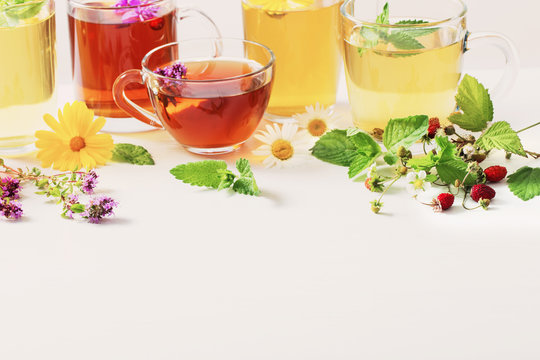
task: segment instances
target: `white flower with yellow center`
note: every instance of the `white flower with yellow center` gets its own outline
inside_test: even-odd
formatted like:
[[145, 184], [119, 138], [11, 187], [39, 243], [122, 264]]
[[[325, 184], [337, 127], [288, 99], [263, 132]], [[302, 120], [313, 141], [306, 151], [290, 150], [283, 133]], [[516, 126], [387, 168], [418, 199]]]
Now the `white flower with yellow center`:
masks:
[[284, 167], [291, 167], [309, 159], [309, 149], [312, 144], [309, 134], [304, 130], [298, 130], [297, 124], [283, 124], [281, 128], [278, 124], [266, 125], [266, 131], [261, 130], [254, 137], [265, 144], [252, 151], [255, 156], [267, 156], [263, 161], [263, 165], [268, 168], [273, 167], [279, 168]]
[[314, 106], [307, 106], [305, 113], [293, 115], [293, 117], [301, 128], [305, 128], [313, 137], [319, 137], [323, 135], [328, 131], [334, 129], [335, 125], [339, 118], [330, 108], [325, 108], [318, 103]]
[[265, 10], [271, 12], [280, 12], [290, 10], [296, 10], [304, 8], [311, 6], [314, 2], [314, 0], [249, 0], [248, 3], [257, 6], [261, 6]]
[[413, 172], [408, 173], [406, 178], [408, 182], [406, 188], [409, 193], [414, 197], [417, 197], [418, 195], [431, 189], [431, 183], [426, 180], [427, 174], [425, 171], [421, 171], [417, 173]]

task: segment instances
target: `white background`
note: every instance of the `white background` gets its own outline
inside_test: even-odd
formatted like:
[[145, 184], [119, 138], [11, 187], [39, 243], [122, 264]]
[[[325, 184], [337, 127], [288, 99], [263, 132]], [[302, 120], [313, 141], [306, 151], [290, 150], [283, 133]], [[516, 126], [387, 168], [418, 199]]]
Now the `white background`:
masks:
[[[33, 194], [31, 185], [23, 193], [25, 216], [21, 222], [0, 221], [0, 360], [152, 360], [157, 359], [224, 360], [540, 360], [540, 240], [539, 229], [540, 197], [525, 203], [510, 194], [504, 183], [495, 185], [497, 196], [489, 211], [466, 212], [458, 204], [445, 214], [436, 214], [404, 195], [402, 182], [385, 197], [383, 213], [376, 217], [368, 208], [375, 195], [366, 191], [361, 183], [347, 180], [346, 169], [317, 161], [289, 170], [264, 169], [256, 162], [253, 169], [263, 194], [255, 198], [193, 188], [174, 179], [167, 171], [176, 165], [196, 160], [164, 132], [114, 137], [116, 141], [143, 145], [153, 154], [157, 166], [143, 167], [112, 163], [100, 169], [99, 193], [111, 195], [120, 202], [116, 217], [99, 225], [60, 219], [58, 206]], [[538, 5], [533, 1], [471, 1], [470, 28], [506, 32], [515, 39], [528, 67], [538, 63]], [[495, 103], [496, 120], [508, 120], [517, 129], [539, 120], [538, 89], [540, 69], [524, 69], [507, 101]], [[200, 0], [197, 4], [215, 18], [226, 36], [242, 36], [239, 1]], [[69, 79], [65, 17], [59, 0], [59, 60], [64, 83]], [[486, 165], [499, 163], [513, 171], [523, 165], [540, 167], [540, 160], [515, 159], [507, 163], [499, 153]], [[540, 150], [539, 129], [524, 133], [525, 148]], [[230, 163], [260, 144], [252, 138], [238, 153], [222, 157]], [[39, 166], [34, 156], [8, 160], [16, 166]], [[70, 86], [60, 87], [60, 103], [70, 99]], [[339, 97], [339, 110], [347, 111], [343, 85]], [[489, 82], [497, 78], [497, 70], [479, 74]], [[492, 61], [488, 56], [479, 56], [477, 66]]]

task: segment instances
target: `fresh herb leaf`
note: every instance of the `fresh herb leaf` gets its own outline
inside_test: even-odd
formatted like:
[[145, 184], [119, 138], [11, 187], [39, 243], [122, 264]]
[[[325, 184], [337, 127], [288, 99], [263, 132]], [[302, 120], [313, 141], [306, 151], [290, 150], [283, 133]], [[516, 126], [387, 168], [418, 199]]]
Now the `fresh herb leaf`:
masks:
[[311, 150], [313, 156], [320, 160], [337, 165], [348, 167], [356, 156], [356, 146], [351, 141], [347, 135], [347, 130], [334, 130], [327, 133], [320, 138]]
[[236, 167], [239, 172], [240, 172], [240, 176], [245, 177], [253, 177], [253, 174], [248, 160], [243, 158], [240, 158], [236, 163]]
[[233, 190], [238, 193], [246, 195], [254, 195], [256, 196], [260, 194], [260, 191], [257, 185], [250, 165], [248, 160], [242, 158], [236, 161], [236, 169], [240, 172], [240, 177], [234, 182], [233, 186]]
[[227, 168], [227, 165], [225, 161], [211, 160], [205, 160], [207, 161], [193, 162], [177, 166], [169, 171], [170, 173], [178, 179], [188, 184], [196, 186], [218, 189], [221, 183], [224, 172]]
[[395, 164], [396, 164], [399, 159], [396, 155], [390, 152], [386, 152], [383, 158], [386, 163], [391, 166]]
[[124, 162], [137, 165], [156, 165], [151, 155], [144, 147], [131, 144], [115, 144], [113, 151], [113, 155], [112, 160], [118, 162]]
[[[439, 176], [444, 183], [449, 184], [453, 184], [457, 180], [461, 181], [466, 177], [467, 173], [468, 164], [460, 159], [450, 159], [452, 160], [440, 161], [435, 167]], [[469, 174], [465, 181], [465, 185], [470, 186], [476, 183], [476, 174]]]
[[354, 135], [348, 138], [356, 147], [356, 156], [353, 158], [349, 168], [349, 172], [348, 173], [350, 178], [353, 178], [372, 164], [381, 154], [381, 149], [379, 145], [374, 141], [372, 137], [367, 134], [362, 132], [359, 132]]
[[412, 50], [423, 49], [424, 47], [420, 42], [413, 37], [407, 33], [402, 31], [397, 32], [393, 32], [387, 37], [387, 41], [392, 44], [396, 48], [402, 50]]
[[[440, 28], [435, 28], [425, 27], [427, 28], [419, 27], [412, 27], [410, 28], [405, 28], [394, 31], [397, 32], [404, 32], [409, 36], [415, 38], [425, 36], [435, 32]], [[414, 25], [427, 24], [429, 21], [421, 20], [402, 20], [395, 23], [398, 25]]]
[[469, 75], [465, 75], [459, 86], [456, 101], [458, 106], [462, 112], [452, 114], [449, 118], [451, 122], [466, 130], [475, 131], [482, 131], [487, 127], [487, 123], [493, 121], [493, 105], [488, 90], [473, 77]]
[[383, 143], [388, 151], [395, 153], [400, 146], [404, 146], [407, 149], [417, 141], [427, 132], [429, 125], [429, 118], [425, 115], [417, 115], [399, 119], [391, 119], [388, 123], [384, 131], [383, 138]]
[[[4, 13], [9, 17], [13, 19], [19, 20], [26, 19], [36, 16], [41, 10], [45, 2], [45, 1], [36, 2], [31, 0], [25, 0], [21, 1], [20, 0], [14, 1], [7, 2], [8, 6], [4, 9]], [[15, 4], [17, 6], [11, 6]], [[28, 4], [24, 3], [28, 2]]]
[[509, 176], [507, 180], [509, 188], [512, 193], [524, 201], [527, 201], [537, 196], [540, 196], [540, 168], [522, 167], [513, 174]]
[[485, 131], [476, 142], [476, 145], [487, 151], [494, 149], [498, 149], [505, 150], [506, 152], [515, 154], [526, 157], [528, 157], [524, 150], [520, 139], [517, 133], [511, 129], [509, 122], [501, 121], [493, 123], [491, 127]]
[[401, 25], [408, 25], [425, 24], [429, 22], [424, 20], [411, 19], [409, 20], [401, 20], [397, 22], [396, 23], [396, 24]]
[[423, 170], [427, 172], [428, 172], [437, 165], [438, 157], [432, 153], [428, 153], [427, 155], [421, 157], [415, 158], [408, 160], [407, 165], [418, 171]]
[[380, 15], [377, 16], [376, 21], [377, 24], [389, 24], [389, 4], [390, 3], [386, 2]]

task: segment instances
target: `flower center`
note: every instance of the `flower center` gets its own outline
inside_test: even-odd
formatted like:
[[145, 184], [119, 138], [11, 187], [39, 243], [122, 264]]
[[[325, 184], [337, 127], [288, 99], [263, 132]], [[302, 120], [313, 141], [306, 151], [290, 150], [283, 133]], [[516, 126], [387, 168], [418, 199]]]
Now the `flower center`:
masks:
[[417, 190], [423, 189], [424, 181], [422, 179], [418, 179], [413, 182], [413, 185], [416, 191]]
[[321, 136], [327, 131], [327, 127], [326, 122], [320, 119], [312, 119], [308, 124], [307, 128], [309, 132], [312, 136], [320, 137]]
[[290, 159], [293, 155], [294, 154], [294, 150], [290, 142], [286, 140], [281, 139], [277, 139], [279, 140], [274, 141], [271, 148], [273, 156], [283, 161]]
[[70, 145], [71, 150], [75, 152], [78, 152], [86, 146], [85, 142], [83, 138], [79, 136], [76, 136], [72, 138], [69, 145]]

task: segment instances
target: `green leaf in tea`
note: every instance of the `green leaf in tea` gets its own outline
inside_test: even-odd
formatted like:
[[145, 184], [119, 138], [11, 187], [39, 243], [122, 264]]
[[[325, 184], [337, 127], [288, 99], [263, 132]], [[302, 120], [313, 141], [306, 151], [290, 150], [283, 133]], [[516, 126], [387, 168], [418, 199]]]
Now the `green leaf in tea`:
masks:
[[405, 118], [397, 119], [391, 119], [388, 123], [384, 131], [383, 138], [383, 143], [388, 151], [395, 153], [401, 145], [407, 149], [421, 138], [427, 132], [429, 125], [429, 118], [425, 115], [417, 115]]
[[112, 160], [118, 162], [124, 162], [137, 165], [154, 165], [155, 163], [151, 155], [144, 147], [131, 144], [115, 144], [113, 151], [113, 155]]
[[[405, 33], [409, 36], [415, 38], [425, 36], [436, 32], [440, 28], [432, 27], [428, 27], [424, 28], [420, 27], [413, 27], [411, 28], [406, 28], [395, 30], [393, 32], [401, 32]], [[396, 25], [416, 25], [427, 24], [429, 21], [421, 20], [401, 20], [396, 23]]]
[[[41, 9], [46, 1], [24, 0], [9, 0], [4, 2], [4, 12], [7, 17], [18, 20], [27, 19], [31, 18], [37, 15], [41, 10]], [[0, 9], [2, 9], [2, 3], [0, 3]]]
[[377, 24], [389, 24], [389, 4], [390, 3], [386, 2], [381, 13], [377, 16], [376, 21]]
[[356, 146], [351, 141], [347, 135], [347, 130], [334, 130], [327, 133], [320, 138], [311, 150], [313, 156], [320, 160], [337, 165], [349, 167], [356, 154]]
[[537, 196], [540, 196], [540, 168], [522, 167], [513, 174], [509, 176], [507, 180], [509, 188], [514, 195], [525, 201], [527, 201]]
[[504, 121], [503, 121], [493, 123], [491, 127], [485, 131], [476, 142], [476, 145], [487, 151], [494, 149], [499, 149], [504, 150], [507, 152], [522, 156], [527, 157], [518, 134], [513, 130], [511, 129], [510, 124]]
[[473, 131], [481, 131], [487, 128], [487, 123], [492, 121], [494, 112], [492, 102], [488, 90], [473, 77], [469, 75], [465, 75], [459, 86], [456, 98], [457, 104], [461, 111], [453, 114], [449, 117], [450, 121], [455, 124], [466, 130]]
[[423, 49], [424, 47], [420, 42], [413, 37], [408, 34], [408, 33], [400, 31], [401, 32], [393, 32], [387, 37], [387, 41], [392, 44], [396, 48], [402, 50], [414, 50]]

